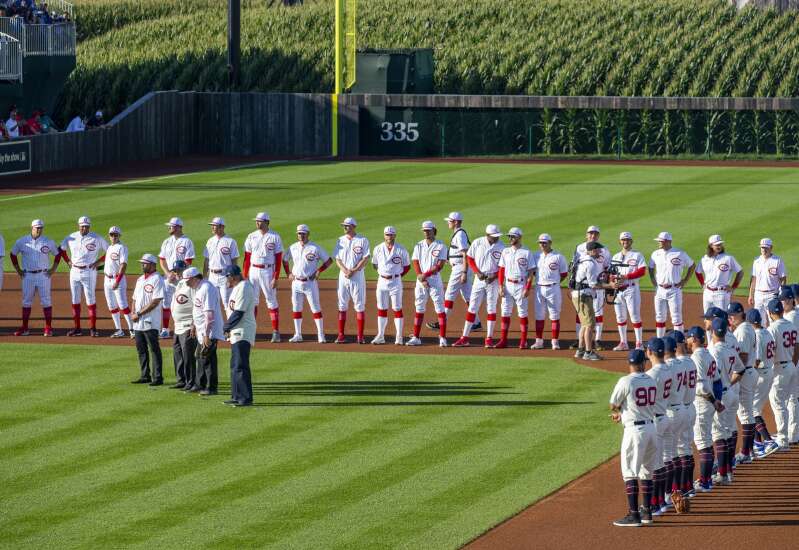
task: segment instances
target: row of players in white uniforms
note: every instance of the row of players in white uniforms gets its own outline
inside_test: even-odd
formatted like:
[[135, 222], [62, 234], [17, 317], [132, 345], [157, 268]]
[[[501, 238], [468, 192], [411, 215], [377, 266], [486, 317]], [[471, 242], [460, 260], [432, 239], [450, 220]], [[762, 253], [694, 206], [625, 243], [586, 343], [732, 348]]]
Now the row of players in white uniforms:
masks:
[[[662, 338], [654, 337], [648, 341], [646, 352], [636, 349], [629, 353], [630, 374], [620, 379], [610, 398], [613, 420], [622, 423], [624, 431], [621, 447], [621, 467], [629, 509], [627, 516], [613, 523], [620, 526], [639, 526], [669, 510], [675, 493], [691, 498], [697, 491], [710, 492], [715, 484], [731, 484], [735, 466], [785, 450], [799, 442], [799, 384], [796, 362], [799, 358], [797, 316], [792, 288], [786, 288], [766, 305], [771, 322], [767, 329], [758, 309], [746, 311], [740, 303], [731, 303], [726, 311], [711, 305], [705, 315], [705, 327], [694, 327], [684, 333], [675, 331]], [[776, 431], [772, 439], [761, 414], [768, 399], [775, 417]], [[699, 454], [699, 477], [693, 481], [694, 466], [692, 442]], [[736, 456], [739, 422], [742, 434], [741, 453]], [[652, 367], [644, 373], [643, 366], [647, 358]], [[643, 493], [642, 505], [638, 504], [638, 493]], [[708, 334], [711, 339], [706, 348]]]

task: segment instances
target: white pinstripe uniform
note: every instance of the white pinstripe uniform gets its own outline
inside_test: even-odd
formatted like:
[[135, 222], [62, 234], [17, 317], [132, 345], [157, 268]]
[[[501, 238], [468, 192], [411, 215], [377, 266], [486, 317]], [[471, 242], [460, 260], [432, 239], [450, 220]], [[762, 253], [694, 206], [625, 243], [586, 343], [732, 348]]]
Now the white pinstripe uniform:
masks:
[[679, 456], [687, 456], [692, 454], [692, 445], [694, 437], [694, 426], [696, 418], [696, 410], [695, 405], [697, 377], [697, 369], [690, 355], [677, 355], [674, 367], [675, 372], [681, 374], [678, 386], [678, 393], [682, 393], [682, 406], [676, 420], [677, 426], [677, 452]]
[[70, 278], [71, 303], [75, 305], [80, 304], [82, 292], [87, 305], [95, 305], [96, 301], [97, 269], [91, 266], [108, 249], [108, 242], [94, 232], [90, 232], [82, 236], [78, 230], [67, 236], [61, 243], [60, 248], [68, 253], [71, 261]]
[[543, 321], [548, 313], [550, 320], [555, 321], [560, 320], [562, 305], [562, 296], [560, 284], [561, 280], [561, 273], [568, 273], [568, 265], [565, 256], [554, 250], [546, 254], [538, 252], [533, 255], [533, 260], [536, 267], [535, 302], [535, 316], [537, 321]]
[[376, 304], [378, 310], [387, 310], [390, 304], [393, 311], [402, 311], [403, 294], [402, 273], [410, 264], [410, 258], [407, 250], [401, 245], [395, 242], [390, 250], [385, 242], [375, 246], [372, 255], [372, 263], [377, 268], [378, 278], [376, 289]]
[[[468, 249], [467, 256], [473, 259], [475, 264], [480, 272], [489, 277], [496, 277], [498, 270], [504, 244], [499, 240], [493, 243], [489, 243], [487, 237], [483, 236], [475, 240]], [[499, 291], [498, 281], [494, 278], [490, 281], [477, 279], [473, 285], [468, 310], [471, 314], [477, 313], [484, 299], [486, 302], [486, 311], [488, 315], [495, 315]]]
[[253, 284], [255, 291], [255, 305], [259, 306], [260, 296], [263, 293], [268, 309], [278, 309], [278, 298], [276, 288], [272, 287], [271, 282], [275, 275], [275, 269], [279, 274], [280, 266], [276, 256], [284, 252], [281, 237], [270, 228], [268, 231], [255, 230], [247, 236], [244, 245], [244, 252], [250, 254], [250, 266], [248, 276], [249, 281]]
[[[440, 275], [437, 271], [426, 278], [427, 285], [424, 285], [417, 280], [415, 287], [415, 313], [425, 313], [426, 305], [428, 298], [432, 300], [436, 314], [445, 313], [444, 300], [444, 289]], [[430, 244], [424, 239], [415, 244], [411, 260], [418, 261], [421, 273], [425, 273], [434, 269], [439, 261], [447, 260], [448, 250], [442, 241], [436, 239]]]
[[104, 264], [104, 292], [109, 309], [113, 312], [115, 310], [123, 310], [128, 308], [126, 277], [122, 276], [116, 289], [112, 288], [117, 277], [121, 272], [122, 264], [128, 264], [128, 250], [126, 245], [119, 243], [109, 245], [106, 254], [106, 258]]
[[773, 379], [769, 397], [776, 424], [777, 432], [775, 439], [782, 447], [790, 444], [790, 423], [791, 418], [790, 403], [794, 379], [796, 375], [796, 367], [793, 362], [793, 355], [798, 333], [796, 327], [789, 321], [783, 318], [771, 323], [768, 329], [775, 341], [775, 356], [773, 370]]
[[732, 255], [721, 253], [711, 256], [705, 255], [697, 264], [696, 273], [704, 275], [703, 296], [703, 313], [713, 306], [726, 310], [730, 302], [731, 286], [735, 275], [743, 269]]
[[318, 284], [317, 280], [313, 277], [316, 271], [329, 257], [326, 251], [314, 242], [308, 241], [307, 243], [295, 242], [289, 248], [289, 258], [292, 264], [291, 272], [294, 277], [292, 284], [292, 309], [296, 314], [303, 310], [303, 298], [307, 299], [310, 308], [313, 313], [319, 313], [321, 309]]
[[38, 290], [41, 307], [51, 307], [51, 278], [47, 272], [51, 265], [50, 256], [58, 255], [56, 243], [51, 239], [43, 235], [35, 239], [29, 234], [17, 240], [10, 253], [18, 257], [22, 256], [20, 266], [24, 274], [22, 282], [22, 307], [31, 307], [36, 293]]
[[231, 312], [229, 304], [229, 300], [232, 289], [227, 286], [227, 279], [224, 273], [226, 267], [233, 264], [233, 261], [239, 257], [239, 252], [237, 243], [233, 238], [227, 235], [220, 236], [212, 235], [206, 243], [203, 253], [204, 258], [208, 259], [209, 274], [208, 279], [210, 283], [218, 289], [220, 297], [224, 306], [226, 317], [230, 316]]
[[[185, 235], [178, 237], [171, 235], [163, 241], [159, 254], [159, 258], [165, 260], [167, 265], [168, 270], [171, 270], [177, 260], [182, 260], [188, 262], [187, 260], [192, 260], [196, 257], [194, 245], [190, 238]], [[172, 296], [174, 288], [169, 285], [165, 285], [163, 305], [166, 310], [171, 303]]]
[[[465, 251], [469, 249], [470, 243], [467, 232], [461, 227], [454, 231], [450, 241], [448, 256], [448, 260], [451, 270], [444, 297], [446, 306], [449, 302], [453, 302], [459, 293], [467, 305], [470, 299], [473, 282], [473, 273], [469, 269], [465, 257]], [[461, 276], [465, 273], [465, 282], [461, 283]]]
[[[340, 312], [346, 311], [351, 299], [355, 312], [365, 312], [366, 289], [364, 269], [361, 269], [348, 278], [340, 270], [337, 293], [338, 301], [338, 308]], [[333, 250], [334, 259], [341, 261], [347, 269], [352, 269], [364, 258], [370, 256], [370, 244], [368, 239], [359, 233], [352, 237], [345, 235], [339, 237]]]
[[772, 298], [776, 297], [779, 292], [782, 279], [786, 277], [786, 269], [783, 260], [778, 256], [773, 254], [767, 258], [761, 255], [754, 260], [751, 275], [755, 278], [754, 293], [754, 307], [760, 311], [764, 328], [768, 327], [769, 323], [769, 319], [767, 309], [767, 304]]
[[528, 297], [524, 297], [524, 288], [529, 278], [533, 275], [535, 268], [534, 254], [526, 247], [522, 246], [517, 247], [509, 246], [502, 249], [498, 266], [503, 269], [505, 279], [502, 291], [501, 316], [506, 317], [511, 316], [515, 305], [519, 318], [528, 318]]
[[776, 343], [771, 333], [768, 329], [762, 327], [756, 330], [756, 359], [755, 368], [757, 376], [754, 392], [753, 401], [753, 413], [755, 417], [762, 416], [763, 408], [769, 398], [769, 394], [772, 386], [774, 361], [776, 350]]
[[658, 286], [654, 297], [655, 309], [656, 331], [659, 338], [665, 334], [665, 325], [667, 318], [667, 313], [671, 314], [672, 324], [675, 330], [683, 331], [682, 297], [682, 289], [675, 286], [682, 280], [683, 269], [689, 269], [694, 263], [687, 253], [680, 249], [673, 247], [668, 250], [662, 249], [655, 250], [652, 254], [649, 263], [650, 270], [655, 269], [655, 279]]
[[[621, 286], [618, 291], [614, 305], [615, 314], [619, 325], [625, 325], [629, 316], [630, 321], [635, 324], [641, 323], [640, 304], [641, 297], [640, 292], [639, 279], [633, 279], [620, 281]], [[619, 266], [619, 271], [620, 275], [627, 275], [647, 266], [643, 254], [635, 250], [625, 251], [623, 250], [612, 257], [612, 261], [619, 262], [624, 265]]]
[[754, 424], [753, 404], [755, 387], [757, 382], [757, 375], [753, 368], [756, 357], [756, 353], [757, 339], [754, 327], [749, 322], [743, 322], [734, 330], [734, 335], [738, 345], [737, 350], [739, 354], [747, 354], [747, 360], [745, 364], [746, 369], [741, 379], [737, 385], [738, 387], [739, 401], [737, 413], [738, 418], [741, 424]]

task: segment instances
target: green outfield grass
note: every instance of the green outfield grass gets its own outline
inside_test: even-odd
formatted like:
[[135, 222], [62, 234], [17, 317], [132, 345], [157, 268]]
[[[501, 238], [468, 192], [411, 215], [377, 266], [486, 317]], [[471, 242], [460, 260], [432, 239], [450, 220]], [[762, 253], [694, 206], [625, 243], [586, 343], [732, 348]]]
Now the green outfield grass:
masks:
[[[163, 224], [174, 214], [182, 217], [199, 253], [209, 233], [208, 221], [215, 215], [225, 216], [228, 231], [242, 243], [247, 233], [254, 229], [251, 219], [257, 211], [267, 210], [273, 218], [272, 227], [290, 244], [297, 223], [309, 223], [313, 238], [330, 251], [340, 230], [339, 221], [350, 215], [357, 218], [360, 230], [375, 244], [381, 240], [384, 225], [398, 226], [398, 240], [409, 248], [421, 237], [420, 222], [430, 218], [439, 225], [441, 238], [448, 239], [444, 218], [450, 210], [460, 210], [466, 217], [465, 225], [474, 239], [488, 223], [497, 223], [505, 230], [514, 225], [522, 228], [531, 247], [540, 232], [552, 233], [557, 248], [569, 255], [590, 223], [602, 228], [602, 241], [615, 250], [618, 232], [632, 230], [638, 248], [647, 255], [656, 247], [652, 237], [664, 229], [673, 232], [675, 245], [686, 249], [696, 259], [704, 253], [708, 235], [720, 232], [727, 241], [727, 248], [746, 268], [758, 253], [758, 240], [765, 235], [775, 239], [775, 252], [785, 258], [792, 279], [799, 269], [799, 240], [795, 239], [793, 212], [799, 208], [799, 169], [784, 168], [644, 166], [638, 165], [369, 162], [351, 163], [306, 162], [273, 164], [254, 168], [209, 172], [20, 197], [0, 196], [0, 207], [3, 211], [2, 230], [9, 250], [15, 238], [27, 232], [31, 218], [44, 218], [47, 234], [58, 241], [74, 229], [78, 215], [91, 215], [97, 230], [104, 233], [110, 225], [120, 225], [133, 256], [146, 252], [157, 253], [167, 230]], [[332, 269], [325, 276], [337, 276]]]
[[[205, 399], [172, 390], [129, 385], [137, 373], [134, 349], [122, 347], [41, 346], [0, 344], [3, 356], [16, 358], [5, 363], [0, 393], [1, 467], [0, 546], [7, 548], [195, 548], [199, 547], [242, 548], [268, 546], [276, 548], [455, 548], [616, 453], [620, 430], [607, 419], [607, 399], [617, 375], [576, 365], [569, 360], [506, 358], [488, 361], [479, 357], [255, 351], [253, 362], [256, 407], [236, 410], [222, 405], [223, 396]], [[220, 368], [221, 388], [227, 388], [228, 368]], [[220, 352], [220, 365], [227, 365], [229, 354]]]

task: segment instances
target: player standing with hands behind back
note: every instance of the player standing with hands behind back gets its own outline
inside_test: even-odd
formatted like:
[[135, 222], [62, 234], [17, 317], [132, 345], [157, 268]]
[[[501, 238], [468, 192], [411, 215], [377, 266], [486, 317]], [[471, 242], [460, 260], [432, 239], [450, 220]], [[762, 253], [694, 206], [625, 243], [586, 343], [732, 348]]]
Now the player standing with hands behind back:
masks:
[[787, 279], [785, 266], [783, 260], [773, 253], [773, 244], [771, 238], [762, 238], [759, 244], [761, 255], [754, 260], [750, 282], [748, 301], [748, 305], [752, 306], [760, 311], [763, 322], [763, 327], [767, 328], [770, 320], [767, 309], [767, 305], [771, 299], [777, 297], [781, 285], [785, 284]]
[[[656, 335], [661, 338], [665, 335], [666, 327], [667, 311], [671, 314], [672, 325], [675, 331], [683, 331], [682, 296], [683, 285], [690, 279], [694, 271], [694, 261], [682, 250], [672, 246], [672, 235], [668, 232], [661, 232], [655, 240], [659, 243], [659, 249], [652, 253], [649, 264], [650, 270], [649, 274], [652, 285], [656, 290], [654, 299], [655, 305]], [[683, 270], [687, 271], [683, 277]]]
[[356, 343], [365, 344], [364, 336], [366, 289], [364, 267], [368, 262], [370, 254], [370, 244], [368, 239], [362, 235], [356, 233], [357, 222], [353, 217], [347, 217], [341, 224], [345, 232], [337, 241], [332, 254], [340, 270], [338, 285], [338, 336], [334, 343], [341, 344], [347, 342], [344, 333], [348, 306], [351, 299], [356, 313], [357, 329]]

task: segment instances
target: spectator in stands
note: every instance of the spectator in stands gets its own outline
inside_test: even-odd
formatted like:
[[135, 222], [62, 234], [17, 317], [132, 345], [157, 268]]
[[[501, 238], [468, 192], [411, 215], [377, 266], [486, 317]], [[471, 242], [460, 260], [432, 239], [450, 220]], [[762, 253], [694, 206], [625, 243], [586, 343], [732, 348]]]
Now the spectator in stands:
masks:
[[40, 133], [44, 134], [49, 133], [54, 133], [59, 131], [54, 122], [49, 116], [44, 109], [38, 109], [39, 115], [38, 122], [41, 129]]
[[98, 110], [93, 117], [89, 119], [89, 120], [86, 124], [86, 129], [95, 129], [103, 127], [105, 125], [104, 116], [102, 110]]
[[6, 129], [5, 123], [1, 120], [0, 121], [0, 141], [8, 141], [10, 138], [8, 133]]
[[12, 106], [9, 113], [9, 116], [5, 123], [5, 126], [9, 136], [11, 138], [19, 137], [20, 133], [19, 126], [17, 120], [17, 110], [15, 106]]
[[70, 122], [67, 127], [65, 131], [68, 132], [77, 132], [85, 130], [85, 121], [80, 115], [76, 115]]
[[19, 114], [20, 124], [22, 134], [27, 136], [32, 135], [37, 135], [41, 133], [41, 126], [38, 121], [39, 115], [38, 111], [33, 111], [32, 116], [26, 120], [21, 113]]

